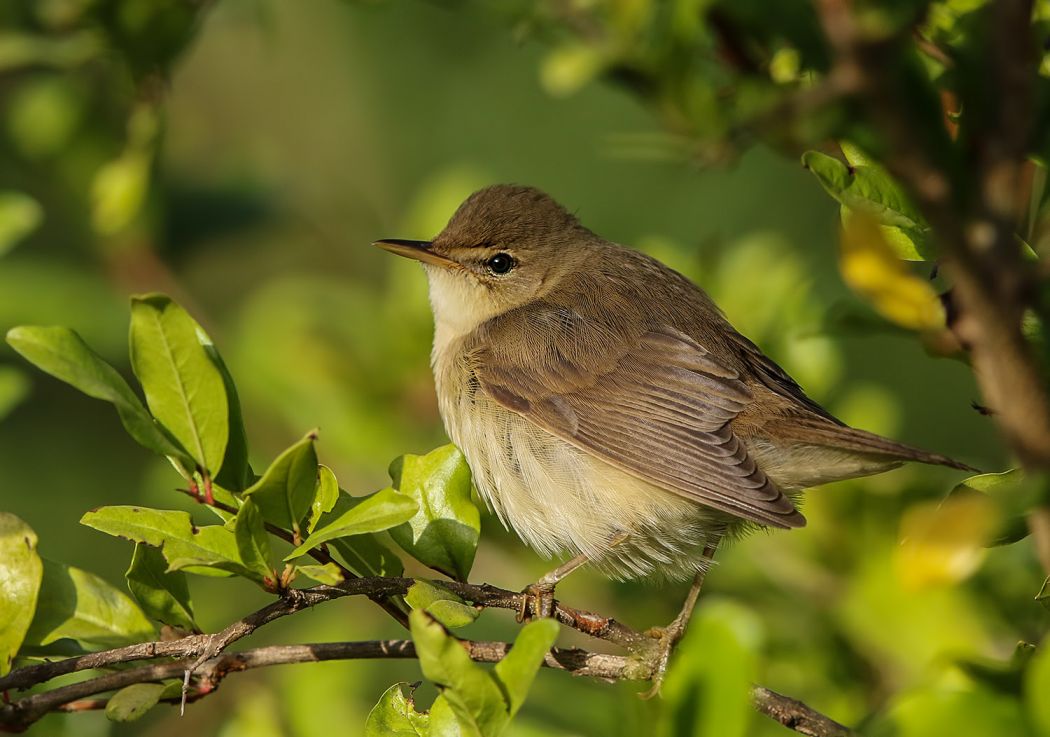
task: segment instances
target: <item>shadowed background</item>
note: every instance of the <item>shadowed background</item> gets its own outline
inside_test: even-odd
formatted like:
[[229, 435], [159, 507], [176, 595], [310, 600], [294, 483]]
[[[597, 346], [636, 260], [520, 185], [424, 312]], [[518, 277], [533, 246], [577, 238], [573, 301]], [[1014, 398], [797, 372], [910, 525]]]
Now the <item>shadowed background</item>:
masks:
[[[519, 42], [503, 14], [480, 4], [223, 1], [206, 17], [199, 36], [177, 64], [157, 121], [136, 150], [132, 84], [99, 59], [82, 64], [44, 63], [0, 77], [0, 188], [31, 196], [40, 222], [25, 239], [0, 252], [0, 331], [24, 323], [69, 325], [126, 374], [127, 296], [158, 289], [180, 301], [210, 331], [238, 382], [256, 469], [311, 428], [320, 427], [319, 455], [353, 494], [385, 486], [389, 460], [444, 443], [429, 370], [430, 318], [422, 270], [369, 247], [379, 237], [427, 238], [437, 233], [466, 194], [489, 183], [514, 182], [543, 187], [605, 238], [644, 249], [685, 273], [710, 292], [737, 327], [792, 373], [813, 397], [851, 424], [999, 471], [1006, 463], [989, 422], [969, 406], [978, 394], [964, 364], [928, 358], [919, 341], [883, 322], [842, 284], [837, 265], [838, 208], [794, 159], [757, 148], [727, 167], [702, 170], [633, 98], [598, 84], [562, 96], [561, 71], [538, 42]], [[961, 475], [944, 469], [906, 468], [883, 476], [812, 491], [805, 500], [806, 530], [756, 535], [722, 551], [704, 597], [727, 598], [752, 611], [764, 632], [761, 682], [853, 723], [894, 694], [953, 675], [944, 657], [1007, 656], [1021, 632], [1037, 640], [1046, 615], [1028, 602], [1041, 583], [1025, 547], [998, 548], [933, 583], [901, 569], [901, 518], [918, 502], [942, 499]], [[0, 506], [21, 516], [41, 535], [40, 552], [120, 582], [131, 547], [76, 524], [81, 514], [96, 505], [137, 503], [189, 509], [172, 471], [128, 440], [113, 410], [29, 369], [5, 345], [0, 348]], [[413, 663], [327, 663], [242, 675], [180, 719], [164, 707], [131, 725], [112, 725], [98, 714], [46, 718], [32, 734], [330, 735], [358, 733], [368, 710], [390, 682], [420, 679]], [[510, 735], [641, 735], [657, 705], [632, 698], [633, 690], [544, 672]], [[683, 591], [605, 582], [584, 570], [559, 587], [559, 597], [643, 628], [671, 618]], [[398, 636], [397, 628], [366, 602], [340, 601], [271, 626], [257, 641], [294, 642]], [[473, 579], [518, 589], [549, 567], [487, 516]], [[200, 622], [214, 630], [266, 599], [247, 584], [197, 580], [194, 590]], [[0, 17], [22, 32], [54, 21], [69, 3], [45, 2], [38, 11], [8, 9]], [[512, 637], [510, 617], [490, 611], [468, 633], [481, 637]], [[753, 734], [788, 734], [763, 720]], [[96, 175], [107, 165], [114, 183], [101, 188]]]

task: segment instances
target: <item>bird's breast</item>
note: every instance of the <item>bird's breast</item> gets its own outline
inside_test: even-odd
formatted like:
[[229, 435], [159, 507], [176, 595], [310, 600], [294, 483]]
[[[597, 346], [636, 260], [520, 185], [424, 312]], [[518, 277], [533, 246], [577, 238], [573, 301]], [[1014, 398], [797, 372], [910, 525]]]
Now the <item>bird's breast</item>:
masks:
[[[711, 530], [722, 525], [718, 516], [687, 500], [622, 471], [554, 435], [491, 398], [477, 380], [468, 353], [455, 343], [434, 348], [433, 367], [441, 414], [449, 437], [463, 452], [472, 471], [474, 483], [483, 499], [507, 527], [513, 528], [529, 546], [546, 556], [584, 553], [604, 572], [623, 579], [657, 575], [676, 579], [693, 574]], [[624, 531], [629, 534], [629, 541], [610, 546]]]

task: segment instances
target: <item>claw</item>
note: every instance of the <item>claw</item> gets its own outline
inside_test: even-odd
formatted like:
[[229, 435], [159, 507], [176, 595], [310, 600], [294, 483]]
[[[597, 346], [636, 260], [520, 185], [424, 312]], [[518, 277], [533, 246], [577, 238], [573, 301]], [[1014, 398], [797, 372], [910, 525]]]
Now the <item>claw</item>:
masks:
[[[649, 661], [652, 665], [651, 688], [639, 695], [644, 699], [651, 699], [659, 694], [672, 652], [685, 633], [704, 580], [705, 574], [702, 569], [695, 577], [682, 609], [672, 622], [665, 627], [654, 627], [645, 633], [655, 640]], [[705, 549], [705, 557], [710, 558], [714, 551], [714, 544]]]
[[555, 586], [551, 584], [541, 583], [534, 583], [522, 590], [522, 603], [516, 617], [516, 622], [520, 624], [528, 617], [547, 618], [553, 616], [555, 600], [554, 598]]
[[651, 683], [651, 687], [638, 695], [644, 700], [648, 700], [660, 695], [662, 684], [670, 659], [675, 647], [684, 634], [685, 628], [680, 621], [676, 620], [666, 627], [655, 627], [645, 633], [657, 640]]

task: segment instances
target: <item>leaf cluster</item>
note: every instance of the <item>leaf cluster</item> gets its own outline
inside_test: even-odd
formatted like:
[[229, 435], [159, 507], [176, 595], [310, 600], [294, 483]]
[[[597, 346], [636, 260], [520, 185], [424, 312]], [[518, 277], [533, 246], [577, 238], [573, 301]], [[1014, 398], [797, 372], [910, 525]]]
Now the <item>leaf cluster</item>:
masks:
[[[280, 453], [260, 475], [252, 470], [235, 384], [210, 337], [187, 312], [165, 295], [149, 294], [131, 299], [130, 361], [143, 397], [72, 330], [61, 327], [22, 326], [8, 331], [7, 342], [32, 364], [93, 397], [112, 403], [129, 435], [144, 448], [166, 458], [188, 487], [187, 492], [218, 518], [213, 524], [199, 524], [187, 510], [111, 505], [86, 512], [81, 524], [135, 543], [126, 577], [130, 596], [86, 571], [39, 557], [35, 532], [13, 514], [0, 515], [0, 571], [6, 584], [0, 612], [0, 676], [16, 664], [54, 655], [71, 655], [158, 639], [158, 626], [179, 634], [198, 632], [187, 575], [244, 579], [271, 593], [287, 596], [300, 577], [332, 586], [357, 576], [400, 576], [405, 569], [391, 542], [422, 564], [462, 581], [468, 576], [479, 539], [480, 515], [472, 500], [470, 472], [461, 453], [449, 445], [422, 456], [404, 455], [391, 465], [392, 485], [366, 496], [353, 496], [341, 488], [332, 470], [318, 462], [315, 431]], [[384, 605], [401, 617], [416, 608], [452, 627], [471, 623], [479, 612], [434, 583], [418, 582], [404, 599], [394, 597]], [[169, 694], [173, 685], [132, 685], [114, 695], [105, 711], [111, 719], [134, 719]]]

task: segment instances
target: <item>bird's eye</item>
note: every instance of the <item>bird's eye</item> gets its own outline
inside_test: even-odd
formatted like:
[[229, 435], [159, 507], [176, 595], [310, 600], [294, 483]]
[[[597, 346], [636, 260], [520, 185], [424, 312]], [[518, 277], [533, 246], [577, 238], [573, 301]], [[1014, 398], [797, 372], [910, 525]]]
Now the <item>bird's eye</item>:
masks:
[[487, 267], [493, 274], [500, 275], [506, 274], [514, 267], [515, 263], [513, 257], [506, 253], [498, 253], [489, 258], [486, 263]]

